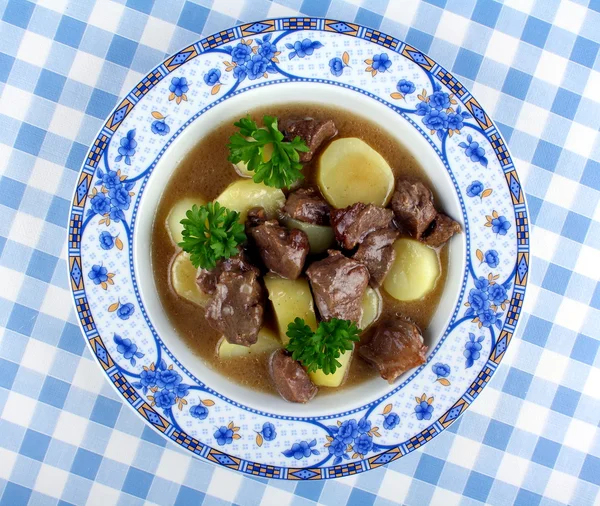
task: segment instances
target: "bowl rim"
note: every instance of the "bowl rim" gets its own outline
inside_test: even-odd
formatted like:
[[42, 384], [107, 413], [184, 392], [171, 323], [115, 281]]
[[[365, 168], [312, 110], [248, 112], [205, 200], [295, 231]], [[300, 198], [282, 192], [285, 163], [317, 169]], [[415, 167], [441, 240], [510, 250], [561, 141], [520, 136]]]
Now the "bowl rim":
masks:
[[[185, 447], [203, 459], [248, 474], [281, 479], [328, 479], [355, 474], [386, 464], [415, 450], [447, 428], [468, 408], [487, 384], [501, 361], [515, 332], [522, 308], [531, 269], [529, 260], [530, 244], [528, 221], [529, 213], [522, 186], [518, 198], [511, 192], [516, 220], [518, 204], [524, 236], [517, 250], [517, 265], [524, 265], [525, 271], [519, 283], [518, 301], [514, 292], [510, 303], [517, 302], [510, 329], [506, 330], [506, 321], [487, 361], [467, 391], [440, 417], [413, 438], [392, 448], [370, 457], [344, 464], [326, 467], [300, 468], [262, 464], [231, 456], [195, 440], [183, 432], [168, 431], [153, 422], [129, 401], [132, 408], [138, 410], [151, 426], [172, 441], [181, 444], [180, 439], [187, 439]], [[286, 31], [334, 31], [341, 35], [357, 37], [391, 50], [393, 45], [396, 52], [408, 58], [428, 72], [431, 80], [436, 79], [447, 86], [463, 90], [473, 108], [477, 108], [478, 115], [476, 119], [486, 137], [494, 136], [494, 152], [508, 180], [508, 174], [519, 184], [519, 179], [511, 157], [499, 130], [480, 105], [454, 76], [424, 53], [400, 40], [384, 33], [358, 24], [333, 19], [301, 16], [293, 17], [272, 18], [241, 24], [205, 37], [175, 53], [154, 68], [137, 86], [150, 89], [155, 83], [148, 83], [149, 78], [162, 67], [168, 74], [191, 59], [186, 56], [182, 63], [173, 63], [177, 56], [192, 51], [196, 51], [196, 47], [215, 47], [240, 38], [240, 34], [257, 35], [266, 31], [280, 31], [275, 24], [287, 23]], [[91, 179], [94, 170], [87, 167], [87, 160], [93, 155], [94, 143], [82, 165], [74, 192], [67, 225], [68, 258], [67, 270], [79, 325], [98, 364], [106, 374], [107, 370], [98, 359], [97, 346], [103, 344], [97, 330], [93, 336], [86, 327], [92, 319], [86, 306], [85, 290], [76, 283], [72, 275], [75, 266], [81, 270], [81, 253], [76, 245], [80, 239], [81, 213], [87, 197], [87, 191], [80, 198], [79, 193], [84, 180]], [[115, 131], [134, 105], [127, 99], [136, 91], [136, 86], [115, 107], [96, 137], [97, 143], [105, 129]], [[109, 378], [117, 393], [123, 396], [123, 382], [129, 385], [126, 378]], [[516, 287], [519, 273], [514, 278]]]

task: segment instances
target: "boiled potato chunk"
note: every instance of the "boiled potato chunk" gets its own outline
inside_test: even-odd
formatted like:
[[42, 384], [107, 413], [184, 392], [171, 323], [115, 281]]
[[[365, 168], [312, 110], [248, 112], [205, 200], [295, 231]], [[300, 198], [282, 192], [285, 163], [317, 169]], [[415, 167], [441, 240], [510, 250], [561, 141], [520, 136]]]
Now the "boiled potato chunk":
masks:
[[325, 374], [322, 369], [314, 372], [310, 372], [309, 376], [315, 385], [327, 387], [339, 387], [343, 382], [348, 372], [351, 361], [353, 350], [346, 350], [337, 360], [343, 366], [338, 368], [337, 368], [333, 374]]
[[270, 353], [280, 348], [281, 348], [281, 343], [276, 333], [269, 329], [263, 327], [258, 334], [257, 342], [250, 346], [237, 345], [229, 343], [223, 336], [218, 344], [218, 354], [221, 359], [235, 358], [244, 356]]
[[236, 211], [240, 213], [240, 222], [244, 223], [249, 209], [259, 206], [265, 209], [268, 218], [274, 218], [278, 210], [284, 206], [286, 198], [284, 194], [280, 189], [269, 187], [261, 183], [255, 183], [249, 179], [237, 181], [228, 186], [215, 200], [228, 209]]
[[201, 291], [196, 282], [197, 269], [192, 264], [187, 253], [182, 251], [175, 258], [171, 266], [171, 284], [176, 293], [180, 296], [198, 305], [203, 307], [208, 303], [210, 296]]
[[186, 217], [186, 212], [191, 209], [194, 205], [201, 206], [207, 204], [203, 199], [194, 197], [187, 197], [178, 201], [172, 208], [168, 215], [166, 222], [166, 226], [173, 241], [177, 244], [182, 241], [182, 236], [183, 226], [180, 222]]
[[301, 230], [305, 232], [308, 238], [310, 247], [310, 253], [317, 254], [324, 252], [333, 245], [335, 237], [332, 227], [327, 226], [317, 225], [300, 221], [287, 216], [283, 220], [284, 225], [288, 228]]
[[265, 285], [267, 289], [269, 298], [273, 306], [278, 326], [281, 341], [285, 346], [289, 341], [287, 334], [288, 324], [294, 321], [297, 317], [303, 319], [308, 326], [314, 331], [317, 327], [317, 324], [312, 294], [307, 280], [303, 278], [292, 280], [281, 278], [269, 272], [264, 278]]
[[383, 206], [387, 205], [394, 189], [395, 182], [393, 172], [384, 158], [361, 139], [355, 138], [341, 138], [330, 143], [319, 159], [318, 166], [317, 181], [322, 193], [331, 205], [337, 208], [343, 208], [358, 202]]
[[439, 260], [435, 250], [417, 241], [405, 238], [400, 238], [393, 244], [396, 254], [396, 258], [389, 272], [384, 281], [384, 288], [393, 297], [402, 301], [408, 301], [420, 299], [433, 289], [440, 274]]
[[363, 315], [360, 324], [359, 329], [364, 330], [370, 326], [381, 314], [382, 302], [380, 292], [368, 286], [362, 300]]

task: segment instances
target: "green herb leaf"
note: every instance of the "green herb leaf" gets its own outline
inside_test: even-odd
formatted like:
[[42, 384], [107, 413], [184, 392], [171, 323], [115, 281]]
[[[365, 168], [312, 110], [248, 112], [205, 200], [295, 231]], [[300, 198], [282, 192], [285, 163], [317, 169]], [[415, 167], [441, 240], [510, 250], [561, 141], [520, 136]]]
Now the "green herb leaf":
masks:
[[[303, 140], [297, 136], [290, 142], [284, 141], [284, 134], [278, 129], [277, 118], [270, 116], [263, 116], [264, 128], [260, 128], [249, 116], [233, 124], [241, 130], [230, 137], [228, 147], [230, 151], [229, 160], [235, 164], [242, 161], [246, 163], [248, 170], [254, 172], [253, 181], [257, 183], [264, 182], [265, 185], [278, 188], [289, 187], [296, 181], [303, 178], [301, 171], [302, 165], [299, 160], [299, 152], [308, 152], [309, 148]], [[274, 147], [270, 160], [265, 161], [263, 155], [265, 146], [270, 144]]]
[[322, 369], [325, 374], [332, 374], [343, 365], [337, 360], [345, 351], [353, 349], [353, 342], [359, 341], [360, 331], [353, 322], [334, 318], [326, 322], [320, 322], [316, 332], [313, 332], [303, 319], [297, 318], [288, 325], [287, 335], [290, 339], [286, 347], [288, 351], [292, 353], [292, 358], [300, 362], [310, 373]]
[[194, 205], [186, 214], [186, 218], [180, 221], [184, 228], [182, 233], [183, 239], [179, 244], [182, 249], [190, 254], [190, 260], [196, 268], [201, 267], [209, 270], [215, 268], [217, 259], [224, 258], [230, 258], [238, 253], [238, 245], [244, 242], [246, 238], [243, 225], [238, 220], [240, 213], [228, 210], [217, 202], [201, 206]]

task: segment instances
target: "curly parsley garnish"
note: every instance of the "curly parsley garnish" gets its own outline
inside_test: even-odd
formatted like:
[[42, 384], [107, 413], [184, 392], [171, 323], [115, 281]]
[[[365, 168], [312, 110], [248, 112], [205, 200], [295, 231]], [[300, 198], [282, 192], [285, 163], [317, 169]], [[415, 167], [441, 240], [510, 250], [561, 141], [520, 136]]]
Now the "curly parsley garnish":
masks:
[[359, 335], [360, 331], [353, 322], [334, 318], [326, 322], [322, 321], [314, 333], [302, 318], [297, 318], [288, 325], [287, 335], [290, 339], [286, 347], [288, 351], [292, 353], [292, 358], [298, 361], [310, 372], [314, 372], [320, 369], [326, 374], [332, 374], [342, 365], [337, 359], [344, 352], [353, 348], [353, 342], [359, 341]]
[[239, 213], [228, 209], [222, 206], [217, 202], [200, 206], [194, 205], [186, 214], [186, 218], [180, 221], [184, 228], [182, 233], [183, 239], [179, 244], [182, 249], [190, 254], [190, 259], [195, 268], [201, 267], [209, 270], [215, 268], [217, 259], [224, 258], [230, 258], [238, 253], [238, 245], [244, 242], [246, 238], [243, 225], [238, 221]]
[[[278, 129], [277, 118], [270, 116], [263, 116], [264, 128], [259, 128], [256, 122], [248, 116], [233, 124], [241, 130], [230, 137], [228, 147], [230, 151], [229, 160], [235, 164], [242, 161], [246, 163], [249, 170], [254, 172], [253, 181], [257, 183], [264, 182], [265, 185], [277, 188], [289, 187], [296, 181], [303, 178], [301, 173], [302, 165], [299, 161], [299, 152], [308, 152], [309, 148], [303, 140], [297, 136], [290, 142], [284, 141], [284, 134]], [[272, 143], [273, 151], [270, 159], [265, 161], [263, 157], [264, 147]]]

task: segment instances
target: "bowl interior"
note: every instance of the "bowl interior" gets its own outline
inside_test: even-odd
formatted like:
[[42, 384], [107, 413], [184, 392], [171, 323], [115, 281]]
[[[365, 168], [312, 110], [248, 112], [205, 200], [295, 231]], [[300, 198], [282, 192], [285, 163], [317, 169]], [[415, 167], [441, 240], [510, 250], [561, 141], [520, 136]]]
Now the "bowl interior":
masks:
[[[399, 386], [411, 373], [407, 374], [392, 386], [378, 377], [334, 394], [318, 396], [306, 405], [298, 405], [287, 402], [275, 395], [255, 391], [232, 382], [206, 365], [202, 358], [192, 353], [172, 327], [161, 304], [154, 281], [151, 262], [151, 232], [156, 208], [164, 188], [180, 162], [202, 137], [223, 121], [258, 107], [289, 103], [312, 103], [338, 107], [375, 122], [385, 129], [409, 150], [421, 165], [436, 189], [439, 207], [462, 223], [464, 218], [454, 185], [444, 165], [434, 149], [408, 120], [388, 107], [373, 99], [351, 90], [326, 84], [285, 82], [275, 86], [261, 87], [231, 97], [201, 115], [189, 125], [165, 152], [153, 171], [141, 199], [137, 222], [134, 226], [134, 267], [141, 297], [152, 324], [166, 347], [190, 373], [211, 388], [232, 400], [251, 408], [285, 416], [312, 417], [338, 413], [356, 408], [385, 395]], [[449, 248], [447, 282], [437, 310], [424, 334], [431, 353], [443, 335], [456, 304], [465, 268], [466, 246], [465, 233], [452, 238]]]

